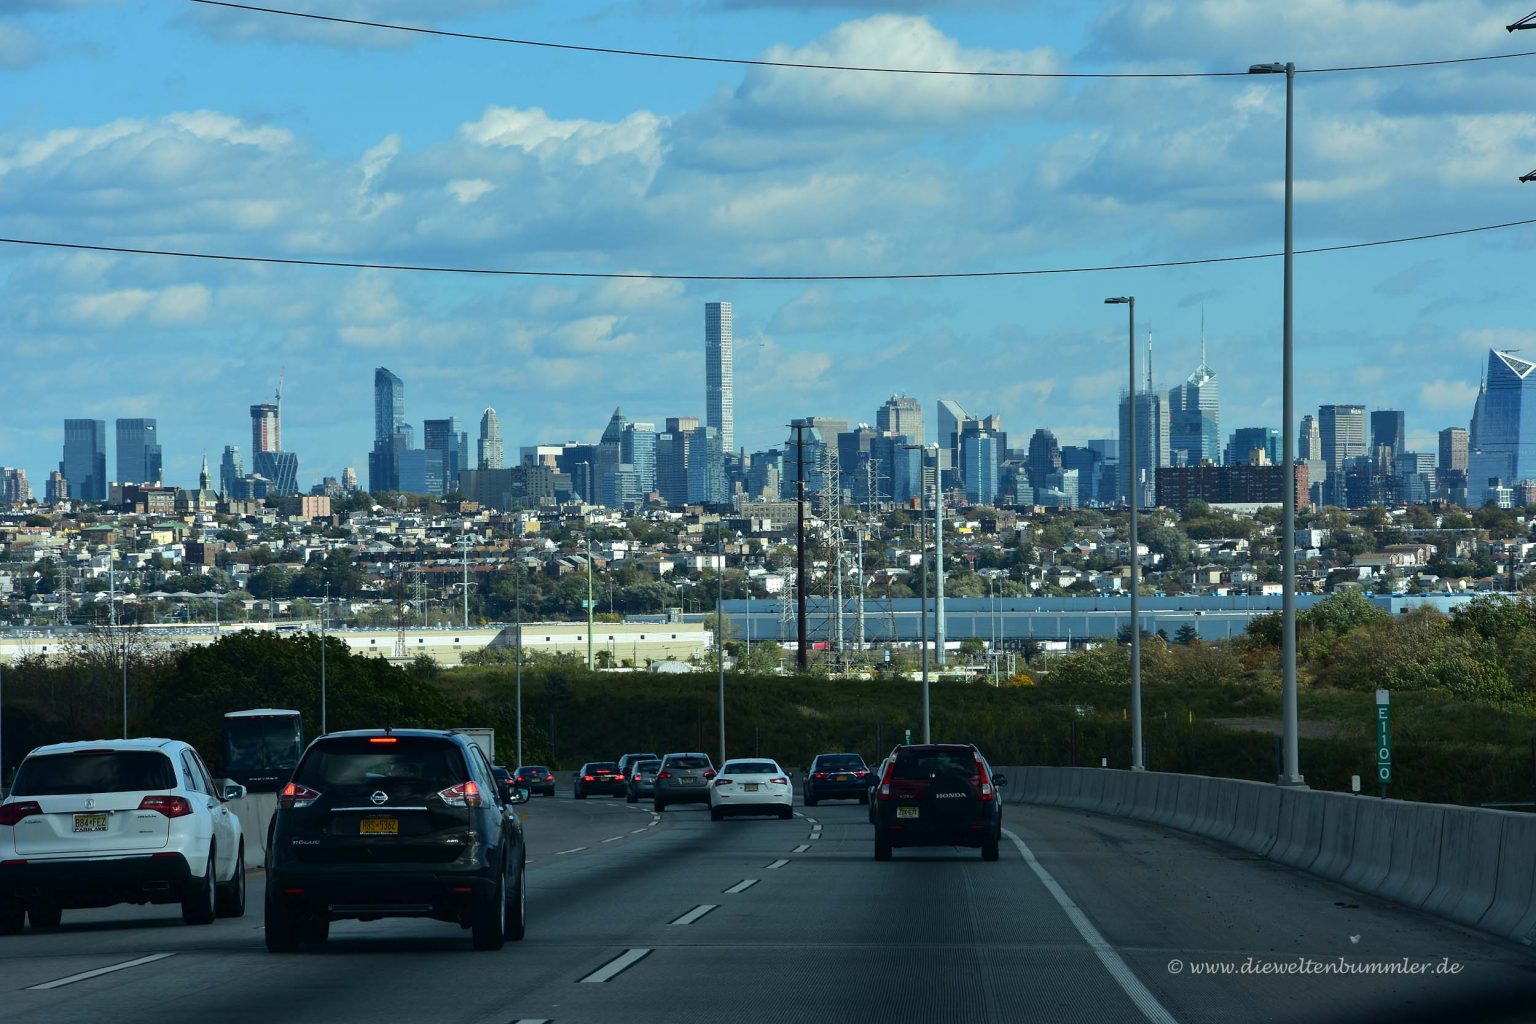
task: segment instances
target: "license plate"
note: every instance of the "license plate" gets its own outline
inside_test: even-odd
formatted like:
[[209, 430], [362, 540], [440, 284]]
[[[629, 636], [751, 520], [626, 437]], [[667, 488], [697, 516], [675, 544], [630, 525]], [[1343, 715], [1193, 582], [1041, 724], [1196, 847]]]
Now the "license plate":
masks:
[[898, 806], [896, 817], [904, 819], [914, 819], [919, 817], [919, 808], [914, 806]]
[[396, 835], [400, 832], [398, 819], [390, 818], [366, 818], [359, 821], [359, 835]]
[[77, 833], [104, 832], [108, 829], [108, 815], [104, 813], [84, 813], [73, 815], [73, 832]]
[[836, 781], [845, 782], [850, 780], [850, 776], [846, 774], [840, 774], [836, 776]]
[[744, 790], [748, 792], [757, 792], [760, 788], [760, 784], [754, 783], [746, 783], [743, 787]]
[[696, 784], [698, 780], [696, 777], [679, 777], [679, 784], [689, 785]]

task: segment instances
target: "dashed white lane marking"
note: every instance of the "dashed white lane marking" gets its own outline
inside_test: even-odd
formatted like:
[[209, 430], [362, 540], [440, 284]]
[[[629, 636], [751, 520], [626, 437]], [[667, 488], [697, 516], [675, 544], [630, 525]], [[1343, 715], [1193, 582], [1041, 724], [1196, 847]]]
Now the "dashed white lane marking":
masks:
[[556, 856], [571, 854], [589, 849], [585, 846], [582, 846], [557, 852]]
[[812, 831], [821, 831], [823, 827], [821, 824], [817, 823], [812, 825]]
[[778, 869], [790, 863], [787, 859], [778, 859], [766, 866], [767, 869]]
[[758, 883], [759, 879], [747, 879], [740, 882], [724, 891], [724, 894], [738, 894]]
[[717, 905], [700, 905], [674, 920], [670, 922], [670, 925], [677, 926], [688, 925], [698, 920], [713, 910], [717, 909]]
[[551, 1024], [550, 1018], [520, 1018], [511, 1022], [511, 1024]]
[[809, 844], [802, 844], [790, 851], [797, 854], [806, 852], [809, 848]]
[[162, 960], [174, 955], [174, 953], [157, 953], [105, 967], [79, 973], [29, 987], [29, 990], [52, 990], [90, 979]]
[[822, 837], [820, 833], [813, 833], [806, 838], [811, 841], [818, 840]]
[[608, 843], [621, 840], [626, 836], [621, 835], [607, 838], [601, 841], [605, 844]]
[[579, 979], [579, 983], [605, 983], [646, 957], [653, 951], [648, 948], [632, 948], [612, 960], [586, 977]]
[[1095, 953], [1108, 972], [1151, 1024], [1177, 1024], [1177, 1020], [1142, 983], [1130, 968], [1054, 878], [1038, 861], [1032, 852], [1019, 836], [1010, 830], [1004, 829], [1003, 833], [1013, 844], [1042, 884], [1061, 907], [1084, 940]]
[[632, 829], [630, 834], [639, 834], [648, 830], [648, 826], [637, 829], [633, 830]]

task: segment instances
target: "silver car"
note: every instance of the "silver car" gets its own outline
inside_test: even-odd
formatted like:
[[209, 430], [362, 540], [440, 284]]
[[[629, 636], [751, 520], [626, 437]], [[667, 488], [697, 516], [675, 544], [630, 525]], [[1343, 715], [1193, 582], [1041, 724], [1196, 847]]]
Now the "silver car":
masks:
[[708, 803], [710, 785], [717, 773], [709, 756], [700, 752], [680, 752], [667, 754], [663, 757], [653, 783], [653, 807], [656, 812], [663, 812], [668, 805], [680, 803]]
[[628, 776], [626, 799], [627, 803], [635, 803], [642, 797], [654, 797], [654, 786], [656, 774], [660, 769], [661, 759], [646, 759], [632, 762]]

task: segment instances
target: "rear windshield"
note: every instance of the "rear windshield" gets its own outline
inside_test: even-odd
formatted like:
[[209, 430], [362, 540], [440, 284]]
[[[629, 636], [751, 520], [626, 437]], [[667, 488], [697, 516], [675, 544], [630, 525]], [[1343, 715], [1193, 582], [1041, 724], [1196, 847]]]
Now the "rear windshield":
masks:
[[706, 769], [711, 767], [708, 757], [694, 756], [674, 756], [668, 758], [666, 762], [669, 767], [679, 769]]
[[464, 757], [456, 745], [446, 740], [406, 737], [398, 737], [394, 743], [373, 743], [367, 738], [349, 738], [316, 743], [305, 756], [294, 777], [296, 782], [319, 791], [356, 786], [378, 787], [393, 783], [411, 791], [422, 790], [434, 792], [464, 782], [467, 777]]
[[659, 770], [661, 762], [653, 759], [636, 762], [633, 769], [638, 772], [654, 772]]
[[594, 763], [589, 763], [586, 767], [588, 771], [597, 772], [605, 771], [610, 772], [616, 771], [618, 767], [617, 763], [613, 762], [596, 762]]
[[648, 754], [635, 754], [627, 755], [627, 759], [631, 761], [654, 760], [659, 760], [659, 755], [652, 753]]
[[771, 762], [761, 761], [747, 762], [731, 762], [724, 770], [741, 774], [777, 774], [781, 771], [777, 764]]
[[519, 772], [527, 773], [536, 772], [548, 772], [549, 770], [546, 766], [538, 765], [529, 765], [518, 769]]
[[177, 786], [175, 769], [169, 757], [158, 751], [105, 751], [57, 754], [26, 758], [18, 771], [10, 793], [17, 796], [57, 795], [167, 790]]
[[948, 751], [919, 751], [899, 754], [896, 759], [892, 778], [914, 780], [935, 778], [942, 775], [970, 777], [976, 773], [975, 755], [969, 750]]
[[823, 755], [818, 758], [816, 764], [819, 770], [838, 770], [851, 769], [860, 770], [865, 769], [866, 765], [862, 758], [857, 755]]

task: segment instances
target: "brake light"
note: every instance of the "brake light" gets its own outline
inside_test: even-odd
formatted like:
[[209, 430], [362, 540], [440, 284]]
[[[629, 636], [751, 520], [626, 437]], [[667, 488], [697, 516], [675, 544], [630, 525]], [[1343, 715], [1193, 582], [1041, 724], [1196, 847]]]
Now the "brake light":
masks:
[[818, 772], [813, 773], [813, 778], [818, 779], [824, 779], [828, 777], [828, 772]]
[[655, 778], [660, 779], [667, 779], [672, 777], [671, 773], [667, 771], [659, 771], [655, 777]]
[[733, 784], [735, 780], [725, 777], [719, 777], [714, 780], [714, 784], [716, 787], [720, 787]]
[[976, 763], [981, 801], [991, 801], [995, 799], [995, 793], [985, 764], [978, 758]]
[[29, 816], [42, 813], [40, 804], [33, 801], [24, 801], [0, 805], [0, 825], [7, 826], [13, 826]]
[[774, 777], [769, 779], [769, 784], [788, 785], [789, 783], [789, 778], [780, 776], [782, 777]]
[[398, 742], [398, 737], [384, 736], [382, 737], [370, 737], [368, 741], [372, 744], [394, 744]]
[[717, 774], [716, 770], [712, 769], [707, 769], [704, 773], [704, 777], [707, 779], [713, 779]]
[[871, 773], [866, 769], [859, 769], [854, 772], [854, 776], [861, 779], [866, 777]]
[[588, 782], [594, 781], [594, 775], [588, 774], [583, 776], [583, 781]]
[[452, 787], [445, 789], [435, 794], [449, 806], [464, 807], [476, 807], [481, 806], [481, 793], [477, 784], [471, 780]]
[[527, 781], [523, 775], [519, 775], [515, 778], [517, 782], [523, 782]]
[[322, 794], [296, 782], [289, 782], [278, 794], [278, 806], [299, 809], [310, 807]]
[[618, 774], [614, 776], [614, 780], [622, 782], [626, 780], [626, 776], [623, 774]]
[[894, 759], [887, 762], [881, 781], [879, 792], [879, 799], [883, 801], [888, 801], [891, 797], [891, 783], [894, 767]]
[[147, 796], [142, 799], [138, 809], [158, 812], [169, 818], [175, 818], [192, 814], [192, 806], [186, 798], [178, 796]]

